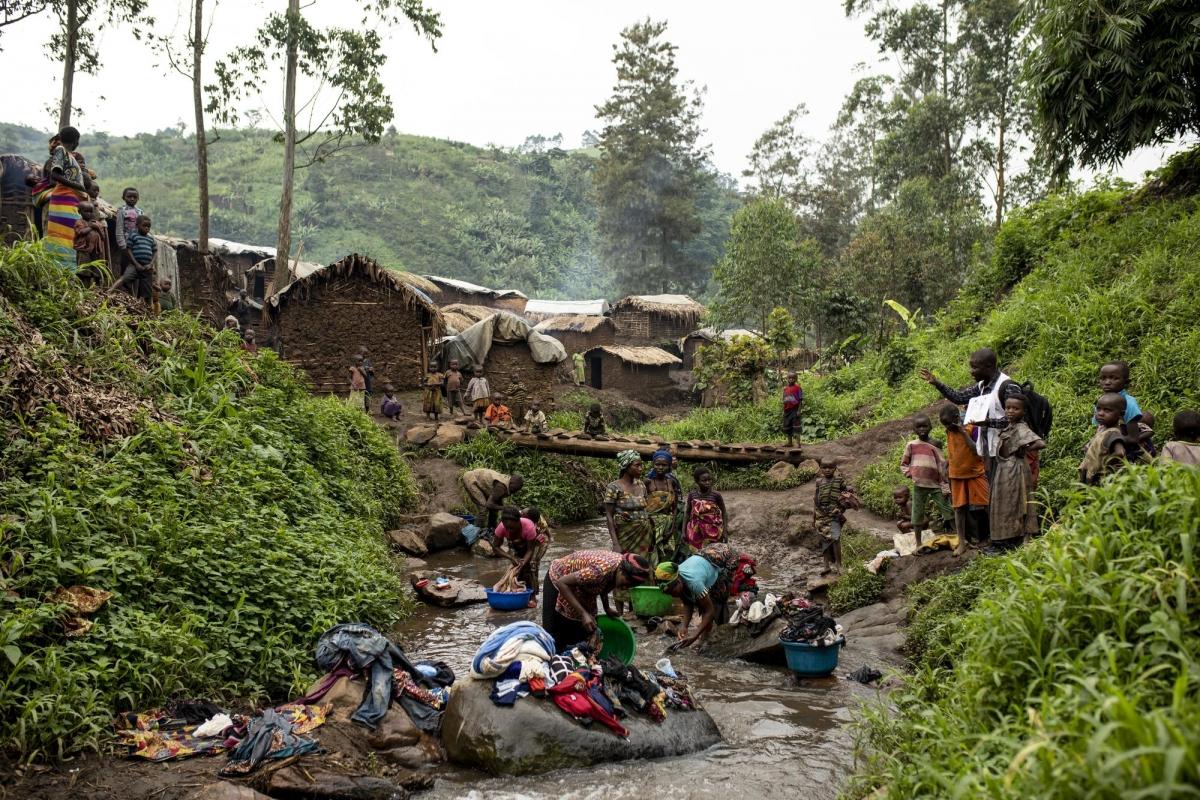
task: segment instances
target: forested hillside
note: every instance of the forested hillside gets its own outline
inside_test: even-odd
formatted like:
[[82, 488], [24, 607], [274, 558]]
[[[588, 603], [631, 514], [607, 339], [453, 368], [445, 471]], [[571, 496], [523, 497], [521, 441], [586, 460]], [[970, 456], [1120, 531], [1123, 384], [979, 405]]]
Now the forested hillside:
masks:
[[[612, 288], [599, 264], [592, 179], [598, 156], [595, 150], [566, 151], [541, 137], [531, 137], [528, 146], [508, 151], [391, 132], [376, 144], [358, 146], [298, 173], [294, 241], [300, 259], [327, 263], [351, 251], [365, 252], [390, 265], [421, 273], [443, 274], [494, 286], [518, 288], [532, 295], [570, 297], [607, 296]], [[158, 233], [195, 237], [197, 198], [194, 141], [179, 129], [127, 138], [85, 132], [80, 148], [99, 177], [105, 198], [117, 203], [123, 186], [137, 185]], [[209, 148], [213, 236], [270, 246], [276, 239], [282, 149], [265, 130], [221, 130], [219, 141]], [[707, 276], [722, 254], [732, 215], [740, 203], [729, 178], [707, 172], [699, 202], [704, 232], [688, 246]], [[16, 152], [41, 161], [49, 134], [22, 126], [0, 124], [0, 152]]]

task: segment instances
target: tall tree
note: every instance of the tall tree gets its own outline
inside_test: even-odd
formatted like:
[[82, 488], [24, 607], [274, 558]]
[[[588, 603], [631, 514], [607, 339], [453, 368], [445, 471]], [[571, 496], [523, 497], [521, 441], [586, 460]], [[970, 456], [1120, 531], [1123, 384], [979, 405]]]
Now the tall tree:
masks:
[[811, 158], [813, 141], [798, 130], [797, 123], [809, 114], [806, 106], [802, 103], [787, 112], [782, 118], [771, 125], [755, 142], [749, 156], [749, 166], [742, 174], [756, 183], [757, 193], [764, 196], [787, 198], [796, 208], [802, 203], [805, 192], [807, 162]]
[[595, 175], [599, 209], [598, 229], [603, 257], [619, 292], [699, 291], [707, 281], [702, 267], [687, 256], [686, 245], [700, 233], [701, 225], [697, 207], [697, 196], [707, 153], [698, 146], [702, 98], [690, 81], [679, 81], [675, 46], [665, 39], [666, 23], [646, 20], [622, 30], [620, 43], [613, 46], [617, 78], [612, 97], [595, 110], [606, 124], [601, 136], [601, 159]]
[[[236, 49], [216, 66], [217, 83], [207, 88], [216, 121], [232, 125], [238, 120], [238, 103], [251, 95], [258, 95], [263, 81], [281, 59], [284, 66], [283, 131], [276, 137], [285, 147], [273, 290], [290, 280], [291, 228], [295, 171], [325, 160], [359, 138], [371, 143], [379, 140], [393, 115], [391, 100], [378, 75], [386, 60], [381, 33], [406, 21], [434, 46], [441, 33], [440, 15], [426, 8], [423, 0], [363, 0], [360, 29], [335, 27], [326, 29], [315, 28], [301, 12], [299, 0], [288, 0], [287, 12], [272, 14], [256, 34], [256, 43]], [[297, 106], [297, 88], [301, 76], [308, 82], [307, 101]], [[299, 114], [306, 114], [305, 130], [300, 131]]]
[[1045, 149], [1060, 177], [1065, 177], [1076, 161], [1084, 166], [1115, 165], [1140, 146], [1160, 144], [1185, 135], [1200, 135], [1200, 6], [1192, 0], [1039, 0], [1033, 4], [1033, 32], [1035, 39], [1028, 65], [1028, 76], [1036, 103], [1040, 145]]

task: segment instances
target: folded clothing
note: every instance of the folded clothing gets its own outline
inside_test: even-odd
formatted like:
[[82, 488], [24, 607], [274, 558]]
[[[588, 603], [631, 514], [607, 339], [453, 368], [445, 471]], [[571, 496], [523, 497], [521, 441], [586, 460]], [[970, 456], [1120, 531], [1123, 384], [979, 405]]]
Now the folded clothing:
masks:
[[548, 662], [556, 651], [553, 638], [539, 625], [526, 621], [520, 621], [496, 629], [478, 649], [472, 661], [471, 676], [477, 679], [490, 679], [500, 676], [513, 662], [531, 659]]

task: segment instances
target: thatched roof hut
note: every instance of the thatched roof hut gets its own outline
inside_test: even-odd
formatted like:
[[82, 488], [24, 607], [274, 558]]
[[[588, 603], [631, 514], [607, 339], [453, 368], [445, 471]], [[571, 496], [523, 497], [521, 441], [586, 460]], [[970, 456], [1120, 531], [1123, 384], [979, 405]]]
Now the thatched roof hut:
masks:
[[552, 316], [536, 324], [535, 330], [558, 339], [569, 353], [584, 352], [601, 345], [614, 344], [616, 335], [616, 328], [610, 317], [573, 314]]
[[429, 283], [415, 275], [387, 269], [368, 257], [354, 254], [294, 280], [268, 300], [268, 309], [282, 356], [306, 371], [318, 391], [345, 392], [349, 387], [349, 368], [361, 348], [365, 347], [373, 368], [377, 395], [389, 383], [400, 389], [418, 388], [429, 362], [432, 345], [445, 328], [442, 315], [428, 294]]
[[618, 301], [612, 308], [612, 315], [617, 331], [619, 341], [662, 344], [669, 343], [673, 345], [681, 338], [696, 329], [698, 322], [706, 311], [705, 307], [686, 295], [660, 294], [662, 295], [628, 296]]
[[676, 356], [660, 348], [613, 345], [604, 345], [585, 352], [585, 375], [588, 385], [597, 389], [617, 389], [642, 392], [648, 389], [671, 387], [670, 370], [681, 365], [681, 360]]
[[508, 310], [520, 315], [524, 313], [528, 297], [515, 289], [493, 289], [457, 279], [433, 275], [425, 275], [425, 279], [434, 284], [438, 292], [437, 298], [440, 305], [458, 304], [483, 306], [500, 310]]

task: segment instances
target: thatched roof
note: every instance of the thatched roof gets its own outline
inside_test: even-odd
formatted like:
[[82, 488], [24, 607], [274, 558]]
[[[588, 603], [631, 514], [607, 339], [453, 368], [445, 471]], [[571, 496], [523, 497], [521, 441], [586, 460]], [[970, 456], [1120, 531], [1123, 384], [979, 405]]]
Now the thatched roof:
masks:
[[573, 315], [587, 315], [600, 316], [609, 312], [609, 304], [605, 299], [591, 300], [576, 300], [568, 301], [531, 299], [527, 302], [524, 312], [527, 318], [543, 320], [556, 316]]
[[606, 325], [613, 326], [610, 317], [577, 314], [552, 316], [538, 323], [535, 327], [537, 331], [551, 334], [565, 332], [582, 333], [586, 334], [591, 333]]
[[352, 254], [339, 261], [314, 271], [303, 277], [298, 277], [268, 299], [270, 311], [273, 315], [290, 299], [307, 299], [314, 286], [329, 283], [338, 279], [358, 279], [372, 282], [399, 293], [406, 306], [421, 311], [429, 324], [435, 328], [435, 333], [440, 332], [444, 324], [441, 313], [423, 288], [424, 281], [417, 276], [404, 272], [387, 269], [371, 258], [357, 254]]
[[683, 364], [681, 359], [666, 351], [656, 347], [637, 347], [613, 345], [604, 345], [587, 350], [588, 354], [600, 351], [610, 354], [629, 364], [637, 366], [675, 366]]
[[437, 286], [455, 290], [469, 294], [478, 294], [497, 299], [504, 298], [527, 298], [522, 292], [512, 289], [493, 289], [461, 280], [432, 275], [425, 275], [424, 278]]
[[657, 314], [677, 319], [685, 319], [696, 320], [705, 313], [706, 308], [701, 304], [686, 295], [660, 294], [661, 295], [628, 296], [618, 301], [613, 307], [614, 312], [628, 309]]
[[497, 313], [496, 309], [476, 305], [464, 304], [451, 304], [441, 308], [448, 332], [461, 333], [476, 323]]

